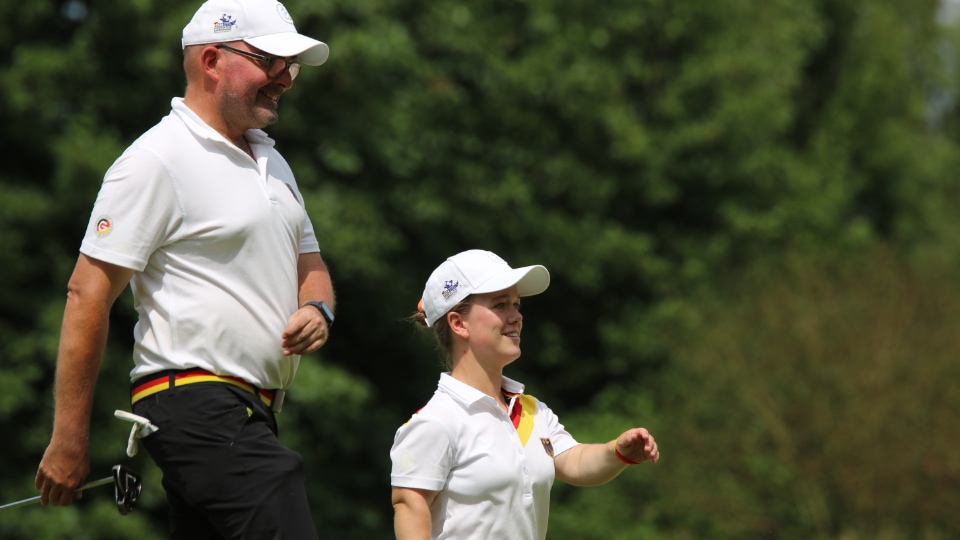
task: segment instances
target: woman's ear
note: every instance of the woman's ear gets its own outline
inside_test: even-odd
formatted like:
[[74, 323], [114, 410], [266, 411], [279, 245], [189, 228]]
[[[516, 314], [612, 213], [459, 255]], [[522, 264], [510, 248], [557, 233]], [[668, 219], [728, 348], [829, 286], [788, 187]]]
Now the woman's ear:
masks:
[[446, 313], [447, 322], [453, 334], [464, 339], [469, 339], [469, 331], [465, 317], [461, 314], [454, 311]]

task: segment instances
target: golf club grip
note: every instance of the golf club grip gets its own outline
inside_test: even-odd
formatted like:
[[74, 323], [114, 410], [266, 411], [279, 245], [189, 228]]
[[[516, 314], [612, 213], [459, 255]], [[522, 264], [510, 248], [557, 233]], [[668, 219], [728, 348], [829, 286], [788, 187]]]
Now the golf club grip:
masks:
[[[0, 506], [0, 511], [16, 508], [39, 502], [42, 496], [38, 495], [33, 497], [19, 501]], [[113, 482], [113, 477], [107, 477], [101, 479], [89, 482], [79, 487], [76, 491], [82, 491], [91, 488], [108, 484]]]

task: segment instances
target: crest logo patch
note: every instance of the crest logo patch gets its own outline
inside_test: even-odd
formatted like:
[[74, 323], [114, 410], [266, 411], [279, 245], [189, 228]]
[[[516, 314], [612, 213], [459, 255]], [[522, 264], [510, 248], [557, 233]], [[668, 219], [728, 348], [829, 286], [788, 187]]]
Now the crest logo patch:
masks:
[[96, 226], [96, 235], [101, 238], [108, 236], [112, 230], [112, 220], [108, 217], [105, 216], [98, 219]]
[[552, 458], [554, 457], [554, 451], [551, 442], [549, 438], [541, 438], [540, 440], [544, 448], [546, 453]]

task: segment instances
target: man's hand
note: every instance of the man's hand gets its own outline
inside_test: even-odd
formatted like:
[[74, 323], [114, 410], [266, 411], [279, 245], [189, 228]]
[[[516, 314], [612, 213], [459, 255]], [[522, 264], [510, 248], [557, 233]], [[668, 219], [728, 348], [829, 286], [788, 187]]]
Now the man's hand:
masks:
[[86, 478], [89, 472], [89, 453], [87, 444], [83, 442], [76, 442], [72, 444], [61, 444], [55, 437], [47, 448], [39, 466], [35, 481], [35, 487], [41, 491], [41, 505], [65, 506], [70, 504], [72, 500], [82, 498], [82, 492], [76, 490]]
[[288, 320], [288, 325], [282, 336], [281, 346], [285, 355], [302, 355], [316, 351], [325, 344], [329, 336], [329, 329], [326, 321], [317, 308], [308, 305], [297, 310]]

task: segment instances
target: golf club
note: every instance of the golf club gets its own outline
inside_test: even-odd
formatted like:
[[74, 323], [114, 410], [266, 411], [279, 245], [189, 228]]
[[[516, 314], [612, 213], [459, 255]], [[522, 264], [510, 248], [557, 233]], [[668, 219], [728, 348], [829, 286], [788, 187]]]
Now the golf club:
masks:
[[[141, 493], [142, 486], [140, 476], [130, 469], [122, 465], [115, 465], [112, 469], [112, 476], [89, 482], [81, 486], [77, 491], [81, 491], [91, 488], [113, 483], [114, 487], [115, 503], [120, 514], [125, 515], [131, 512]], [[40, 501], [41, 496], [36, 496], [0, 506], [0, 512], [11, 509], [29, 505]]]

